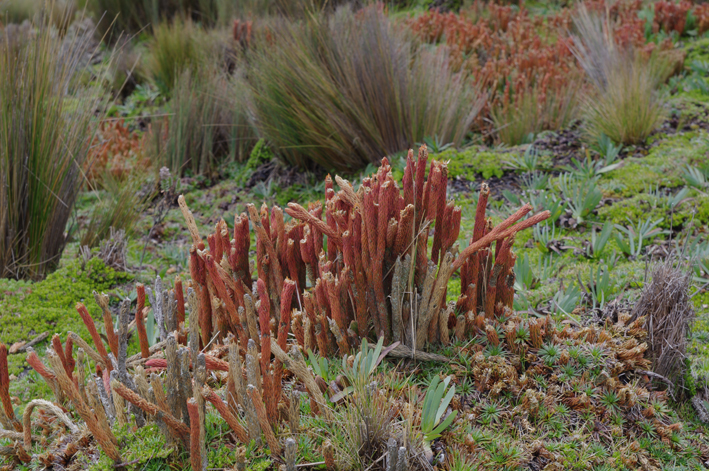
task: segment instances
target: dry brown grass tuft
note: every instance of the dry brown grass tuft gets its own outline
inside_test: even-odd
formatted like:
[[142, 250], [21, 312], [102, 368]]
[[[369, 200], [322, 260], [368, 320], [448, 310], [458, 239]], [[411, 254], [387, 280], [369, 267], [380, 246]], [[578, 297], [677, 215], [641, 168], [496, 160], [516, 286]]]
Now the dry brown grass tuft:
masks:
[[685, 369], [684, 362], [690, 327], [695, 315], [689, 294], [689, 288], [691, 284], [691, 270], [673, 255], [662, 261], [656, 263], [651, 269], [651, 281], [645, 285], [640, 298], [633, 309], [633, 319], [645, 316], [649, 347], [647, 356], [652, 362], [653, 371], [667, 378], [677, 385], [681, 385]]

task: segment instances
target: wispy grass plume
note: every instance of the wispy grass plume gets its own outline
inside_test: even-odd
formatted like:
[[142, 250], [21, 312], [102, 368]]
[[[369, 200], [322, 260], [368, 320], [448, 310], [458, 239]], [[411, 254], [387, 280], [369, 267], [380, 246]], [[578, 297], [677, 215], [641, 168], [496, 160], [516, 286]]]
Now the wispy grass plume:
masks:
[[666, 112], [663, 98], [659, 92], [658, 87], [668, 76], [668, 63], [656, 53], [648, 57], [630, 48], [622, 48], [617, 45], [607, 21], [591, 13], [582, 5], [579, 9], [574, 21], [577, 34], [574, 39], [574, 53], [590, 80], [593, 86], [583, 99], [582, 111], [585, 131], [589, 140], [595, 142], [604, 134], [615, 142], [628, 145], [642, 143], [665, 117]]

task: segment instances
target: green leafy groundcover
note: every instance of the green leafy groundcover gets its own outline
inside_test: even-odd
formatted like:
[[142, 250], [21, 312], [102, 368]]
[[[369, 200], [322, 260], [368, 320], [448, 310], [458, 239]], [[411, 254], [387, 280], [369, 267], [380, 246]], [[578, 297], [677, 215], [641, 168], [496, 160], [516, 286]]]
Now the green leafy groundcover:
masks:
[[[132, 275], [117, 271], [105, 265], [101, 259], [94, 258], [84, 264], [78, 259], [70, 261], [64, 266], [41, 281], [33, 284], [0, 280], [0, 341], [9, 346], [16, 342], [30, 340], [45, 331], [51, 334], [58, 333], [65, 339], [67, 331], [73, 331], [85, 338], [89, 338], [87, 330], [76, 313], [75, 306], [77, 302], [84, 302], [94, 319], [101, 319], [100, 309], [93, 300], [93, 290], [101, 292], [132, 279]], [[16, 375], [26, 367], [25, 355], [9, 355], [9, 373]], [[34, 348], [40, 352], [39, 345]]]

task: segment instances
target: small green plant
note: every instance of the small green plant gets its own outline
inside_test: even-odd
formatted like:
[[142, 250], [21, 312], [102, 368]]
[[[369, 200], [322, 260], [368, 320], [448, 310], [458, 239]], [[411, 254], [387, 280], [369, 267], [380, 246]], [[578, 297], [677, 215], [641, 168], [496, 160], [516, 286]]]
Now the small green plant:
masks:
[[614, 234], [616, 242], [623, 253], [628, 257], [636, 258], [641, 255], [645, 243], [664, 232], [659, 226], [663, 218], [653, 221], [649, 216], [645, 221], [639, 221], [633, 226], [632, 221], [628, 220], [630, 224], [626, 226], [616, 224], [615, 226], [621, 233], [625, 235], [625, 238], [618, 233]]
[[561, 352], [558, 346], [554, 344], [547, 343], [540, 348], [537, 355], [545, 364], [547, 366], [551, 367], [560, 358]]
[[140, 190], [143, 182], [138, 176], [131, 176], [124, 181], [118, 181], [110, 172], [106, 171], [101, 182], [104, 190], [98, 202], [94, 206], [89, 218], [89, 222], [82, 235], [80, 245], [92, 248], [97, 246], [103, 240], [109, 236], [110, 229], [127, 231], [128, 236], [132, 234], [133, 227], [142, 214], [153, 194], [149, 191], [141, 194]]
[[554, 312], [556, 313], [560, 312], [569, 315], [575, 309], [582, 297], [582, 293], [578, 287], [572, 283], [564, 290], [560, 288], [555, 294], [552, 301], [552, 307]]
[[597, 140], [590, 147], [602, 157], [606, 166], [613, 164], [617, 159], [623, 149], [622, 144], [615, 144], [606, 134], [601, 134]]
[[455, 393], [455, 385], [451, 385], [450, 389], [446, 390], [450, 382], [450, 376], [440, 382], [440, 378], [436, 375], [429, 385], [424, 400], [421, 418], [421, 430], [423, 434], [425, 443], [430, 445], [433, 440], [441, 436], [442, 432], [451, 425], [457, 414], [457, 411], [452, 411], [442, 422], [441, 420], [447, 409]]
[[704, 192], [709, 188], [709, 164], [704, 164], [703, 166], [697, 167], [687, 165], [684, 169], [683, 178], [687, 184], [694, 188]]
[[597, 207], [601, 200], [603, 195], [593, 180], [579, 180], [571, 174], [567, 173], [559, 176], [559, 186], [564, 196], [568, 201], [569, 209], [571, 210], [572, 216], [579, 224], [585, 222], [590, 214]]
[[549, 175], [543, 172], [539, 171], [524, 174], [521, 178], [521, 185], [525, 190], [530, 191], [539, 191], [547, 189], [549, 184]]
[[514, 268], [515, 276], [515, 290], [528, 290], [533, 289], [538, 284], [538, 280], [534, 275], [528, 255], [524, 252], [516, 261]]
[[586, 257], [594, 259], [598, 259], [600, 258], [607, 243], [612, 235], [614, 226], [612, 222], [606, 221], [598, 234], [595, 227], [591, 229], [591, 240], [586, 250]]
[[526, 173], [532, 173], [536, 171], [540, 168], [539, 152], [530, 144], [523, 153], [519, 154], [516, 153], [508, 160], [504, 162], [509, 168]]
[[552, 224], [545, 222], [542, 226], [542, 224], [535, 225], [533, 229], [533, 236], [536, 242], [536, 246], [540, 252], [544, 253], [548, 253], [550, 244], [555, 241], [556, 235], [556, 227]]
[[594, 308], [603, 308], [608, 299], [608, 295], [612, 289], [610, 277], [610, 268], [599, 265], [595, 270], [591, 267], [589, 267], [589, 282], [585, 285], [581, 282], [579, 274], [579, 283], [591, 298], [592, 306]]
[[[567, 203], [561, 198], [550, 191], [540, 191], [538, 192], [532, 192], [528, 196], [531, 204], [538, 210], [548, 210], [550, 213], [549, 223], [555, 224], [566, 209]], [[506, 198], [507, 194], [503, 190], [503, 194]]]
[[366, 338], [362, 340], [360, 351], [354, 356], [354, 360], [351, 368], [348, 364], [348, 358], [346, 354], [343, 358], [342, 363], [343, 372], [351, 384], [335, 397], [333, 397], [333, 401], [350, 394], [356, 390], [363, 390], [369, 382], [371, 376], [389, 351], [397, 346], [397, 341], [383, 350], [383, 337], [381, 337], [373, 350], [369, 345]]
[[[426, 145], [430, 153], [436, 154], [444, 151], [454, 146], [451, 142], [446, 143], [436, 135], [432, 137], [430, 136], [425, 137], [423, 141]], [[423, 144], [417, 142], [416, 146], [419, 147]]]
[[321, 357], [313, 353], [312, 350], [308, 350], [308, 354], [309, 366], [312, 368], [314, 373], [321, 377], [327, 382], [330, 380], [329, 375], [329, 363], [326, 357]]
[[485, 425], [489, 425], [498, 422], [501, 418], [501, 411], [499, 406], [495, 403], [491, 403], [484, 406], [481, 413], [479, 417], [481, 424]]

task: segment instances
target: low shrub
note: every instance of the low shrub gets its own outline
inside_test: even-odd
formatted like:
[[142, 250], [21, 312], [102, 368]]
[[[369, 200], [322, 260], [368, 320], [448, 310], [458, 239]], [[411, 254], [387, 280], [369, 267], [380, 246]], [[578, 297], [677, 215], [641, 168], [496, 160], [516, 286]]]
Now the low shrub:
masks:
[[285, 24], [275, 32], [273, 42], [258, 47], [251, 58], [253, 67], [249, 80], [253, 88], [253, 112], [258, 133], [272, 144], [278, 155], [291, 164], [308, 167], [315, 164], [331, 170], [354, 170], [401, 150], [429, 136], [437, 136], [442, 142], [460, 145], [481, 105], [474, 87], [467, 83], [464, 76], [452, 72], [447, 55], [442, 51], [437, 54], [418, 47], [379, 10], [368, 8], [354, 14], [348, 9], [341, 9], [331, 17], [313, 16], [306, 22]]
[[23, 41], [0, 45], [0, 186], [0, 277], [38, 278], [50, 271], [58, 262], [66, 241], [65, 229], [76, 197], [82, 185], [81, 169], [89, 151], [88, 145], [99, 124], [93, 115], [98, 107], [99, 96], [77, 82], [72, 83], [72, 96], [68, 91], [80, 58], [86, 54], [86, 42], [78, 38], [70, 44], [59, 43], [46, 24]]

